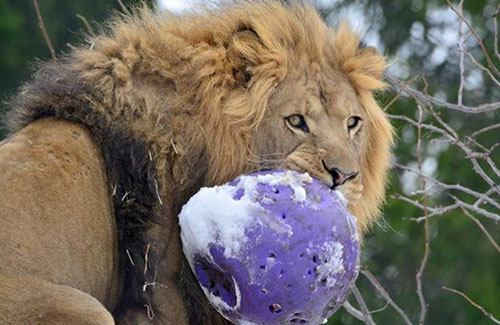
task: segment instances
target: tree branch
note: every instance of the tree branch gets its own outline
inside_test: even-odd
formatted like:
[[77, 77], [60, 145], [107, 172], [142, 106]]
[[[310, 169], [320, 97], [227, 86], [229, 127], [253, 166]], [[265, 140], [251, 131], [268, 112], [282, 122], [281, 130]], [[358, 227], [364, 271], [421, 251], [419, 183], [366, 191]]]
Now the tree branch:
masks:
[[354, 307], [346, 300], [344, 304], [343, 303], [343, 308], [351, 315], [357, 319], [363, 322], [365, 322], [365, 318], [366, 319], [363, 313]]
[[[424, 193], [421, 199], [425, 216], [424, 230], [425, 232], [425, 248], [424, 255], [421, 262], [420, 266], [416, 275], [417, 290], [416, 290], [419, 300], [421, 309], [420, 314], [419, 325], [424, 325], [427, 313], [427, 306], [423, 292], [422, 287], [422, 279], [430, 254], [430, 246], [429, 223], [429, 216], [427, 202], [427, 194], [424, 192]], [[418, 166], [420, 174], [422, 174], [421, 143], [422, 145], [422, 125], [423, 111], [420, 105], [417, 104], [418, 109], [419, 113], [418, 117], [417, 148], [417, 158]], [[423, 177], [421, 177], [422, 186], [423, 190], [426, 191], [426, 179]], [[427, 90], [427, 83], [426, 88]]]
[[500, 255], [500, 248], [498, 244], [495, 241], [490, 234], [478, 219], [473, 216], [466, 210], [462, 207], [461, 208], [461, 209], [465, 215], [475, 222], [491, 243]]
[[90, 36], [95, 37], [96, 37], [96, 35], [93, 29], [90, 25], [86, 18], [83, 16], [79, 14], [76, 14], [76, 17], [80, 19], [83, 23], [86, 28], [87, 31]]
[[443, 286], [442, 289], [453, 293], [461, 296], [468, 302], [473, 306], [478, 309], [487, 317], [495, 323], [500, 325], [500, 320], [496, 319], [492, 314], [485, 310], [485, 308], [476, 303], [465, 294], [457, 290]]
[[123, 3], [121, 0], [117, 0], [118, 3], [121, 9], [124, 14], [130, 15], [130, 11], [127, 8]]
[[407, 93], [410, 97], [414, 96], [421, 100], [425, 101], [428, 104], [433, 104], [445, 108], [452, 110], [459, 111], [466, 113], [473, 114], [478, 114], [496, 110], [500, 109], [500, 102], [488, 103], [476, 106], [470, 106], [454, 104], [439, 99], [431, 96], [427, 96], [420, 91], [416, 90], [416, 89], [402, 83], [398, 80], [389, 75], [385, 75], [386, 81], [392, 86], [394, 90], [398, 92], [402, 87], [404, 91], [403, 90], [402, 94]]
[[470, 24], [465, 18], [460, 11], [456, 9], [452, 4], [450, 0], [446, 0], [452, 10], [456, 13], [460, 20], [464, 22], [467, 26], [469, 30], [472, 34], [478, 43], [487, 61], [489, 68], [495, 72], [500, 77], [500, 73], [496, 67], [493, 63], [483, 42], [482, 40], [471, 25]]
[[53, 47], [45, 27], [41, 13], [39, 7], [38, 2], [37, 0], [33, 0], [33, 2], [38, 20], [39, 26], [41, 30], [46, 43], [48, 47], [50, 53], [53, 60], [57, 62], [58, 61]]
[[363, 315], [365, 324], [370, 325], [376, 325], [371, 316], [371, 314], [363, 298], [356, 285], [353, 288], [353, 293], [359, 305], [360, 305], [361, 311]]
[[366, 269], [362, 270], [361, 271], [361, 272], [371, 283], [377, 291], [386, 301], [401, 317], [407, 325], [413, 325], [406, 313], [395, 303], [387, 292], [371, 272]]

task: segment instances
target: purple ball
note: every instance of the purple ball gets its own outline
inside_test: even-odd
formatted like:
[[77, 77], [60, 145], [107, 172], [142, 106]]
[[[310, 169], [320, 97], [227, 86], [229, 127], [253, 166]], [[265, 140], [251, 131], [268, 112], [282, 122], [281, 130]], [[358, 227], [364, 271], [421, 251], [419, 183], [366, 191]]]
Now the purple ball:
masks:
[[275, 170], [244, 175], [230, 183], [210, 188], [202, 188], [183, 208], [179, 218], [184, 253], [202, 289], [213, 306], [226, 318], [235, 324], [273, 324], [296, 323], [319, 324], [334, 313], [345, 301], [358, 274], [360, 249], [355, 217], [348, 212], [342, 195], [307, 174], [286, 170]]

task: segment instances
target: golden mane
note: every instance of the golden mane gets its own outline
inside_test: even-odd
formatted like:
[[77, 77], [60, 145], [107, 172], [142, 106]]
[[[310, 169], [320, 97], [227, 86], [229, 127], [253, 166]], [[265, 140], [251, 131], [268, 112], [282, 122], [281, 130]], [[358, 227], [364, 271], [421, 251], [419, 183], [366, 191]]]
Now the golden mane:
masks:
[[[208, 149], [208, 185], [220, 183], [248, 170], [247, 161], [252, 154], [252, 133], [264, 116], [267, 100], [276, 86], [301, 58], [306, 57], [311, 61], [327, 62], [346, 74], [358, 93], [360, 101], [369, 116], [370, 140], [363, 159], [367, 205], [355, 209], [369, 220], [376, 216], [384, 195], [385, 172], [390, 156], [387, 144], [392, 142], [391, 128], [370, 92], [384, 87], [380, 79], [385, 67], [384, 58], [368, 48], [360, 50], [359, 39], [343, 22], [336, 33], [326, 27], [314, 9], [296, 4], [284, 5], [270, 1], [261, 1], [250, 4], [234, 4], [179, 16], [143, 8], [136, 10], [134, 15], [119, 17], [110, 24], [108, 36], [89, 40], [92, 49], [82, 49], [72, 53], [88, 81], [99, 84], [100, 90], [107, 90], [108, 101], [118, 100], [131, 106], [130, 92], [134, 86], [131, 75], [134, 71], [151, 79], [156, 77], [158, 82], [174, 82], [178, 101], [185, 107], [174, 107], [171, 114], [172, 122], [188, 127], [182, 122], [176, 122], [177, 116], [191, 116], [189, 134], [172, 133], [171, 138], [162, 140], [168, 147], [177, 142], [176, 151], [193, 150], [193, 146]], [[250, 65], [253, 77], [248, 88], [252, 91], [234, 89], [233, 71], [236, 67], [227, 55], [229, 43]], [[240, 40], [234, 35], [243, 30], [250, 30], [258, 35], [259, 41], [252, 44]], [[363, 229], [369, 223], [362, 222]], [[150, 109], [146, 109], [145, 114], [150, 114]]]

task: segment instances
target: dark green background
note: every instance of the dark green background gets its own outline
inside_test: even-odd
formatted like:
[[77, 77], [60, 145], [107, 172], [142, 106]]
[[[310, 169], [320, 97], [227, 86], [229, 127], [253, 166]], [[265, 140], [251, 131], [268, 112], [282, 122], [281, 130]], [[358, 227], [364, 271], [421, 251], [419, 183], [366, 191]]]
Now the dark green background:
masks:
[[[500, 318], [500, 256], [473, 222], [458, 209], [431, 220], [431, 242], [432, 252], [424, 277], [424, 292], [430, 308], [426, 324], [492, 324], [483, 314], [460, 297], [441, 290], [442, 286], [452, 287], [464, 292], [496, 316]], [[420, 307], [416, 293], [415, 274], [424, 252], [424, 226], [408, 219], [422, 215], [421, 211], [406, 203], [391, 198], [392, 194], [401, 193], [401, 170], [393, 169], [388, 201], [381, 226], [376, 226], [365, 240], [362, 262], [383, 284], [400, 307], [417, 323]], [[392, 59], [401, 47], [411, 39], [411, 28], [415, 22], [421, 22], [424, 27], [423, 39], [413, 43], [413, 51], [403, 62], [410, 68], [410, 75], [425, 74], [430, 85], [429, 92], [433, 94], [438, 91], [451, 101], [455, 101], [458, 85], [457, 52], [451, 49], [445, 62], [431, 68], [425, 65], [438, 43], [428, 32], [433, 28], [440, 28], [428, 21], [428, 11], [446, 7], [446, 2], [441, 0], [386, 1], [360, 0], [341, 3], [336, 6], [322, 9], [322, 14], [331, 22], [335, 23], [342, 8], [355, 2], [366, 16], [369, 28], [378, 29], [385, 54]], [[28, 0], [0, 0], [0, 99], [6, 100], [15, 93], [17, 87], [30, 76], [33, 63], [51, 58], [38, 26], [32, 2]], [[68, 50], [67, 43], [79, 43], [82, 39], [83, 24], [75, 15], [80, 14], [95, 22], [103, 21], [115, 10], [119, 8], [115, 0], [83, 1], [40, 0], [40, 6], [49, 35], [58, 53]], [[437, 160], [438, 166], [434, 176], [444, 182], [452, 184], [459, 183], [478, 191], [484, 191], [489, 188], [474, 172], [462, 152], [452, 145], [442, 152], [434, 153], [426, 151], [435, 135], [427, 135], [424, 139], [424, 158], [431, 156]], [[497, 3], [485, 0], [467, 0], [464, 5], [468, 16], [484, 38], [488, 49], [492, 51], [493, 37], [490, 20]], [[462, 137], [481, 127], [500, 122], [499, 112], [475, 115], [440, 110], [442, 118], [453, 125]], [[397, 163], [410, 164], [416, 161], [416, 143], [415, 130], [398, 121], [393, 121], [397, 135], [397, 143], [394, 151]], [[499, 100], [499, 89], [486, 82], [479, 88], [465, 93], [465, 103], [472, 105]], [[377, 296], [364, 277], [360, 275], [358, 285], [371, 309], [384, 307], [384, 300]], [[402, 99], [390, 108], [390, 114], [401, 114], [415, 118], [416, 108], [414, 100]], [[404, 324], [391, 307], [372, 315], [378, 324]], [[340, 309], [331, 320], [329, 324], [362, 324]], [[479, 217], [496, 241], [500, 243], [500, 227], [484, 217]], [[447, 192], [429, 197], [429, 204], [433, 206], [448, 204], [452, 201]], [[479, 138], [482, 144], [489, 146], [500, 140], [500, 133], [498, 129]], [[382, 105], [388, 103], [394, 94], [391, 90], [377, 95]], [[497, 164], [500, 160], [500, 148], [492, 152], [492, 158]], [[469, 202], [473, 202], [470, 198], [459, 193], [452, 193]], [[2, 102], [0, 110], [4, 111], [9, 108]], [[498, 215], [498, 210], [483, 206]], [[499, 184], [498, 177], [489, 174]], [[427, 115], [426, 122], [433, 123]], [[420, 81], [414, 86], [423, 86]], [[357, 306], [352, 296], [350, 301]], [[0, 138], [6, 135], [0, 131]]]
[[[32, 66], [39, 60], [49, 59], [50, 55], [39, 27], [32, 0], [0, 0], [0, 101], [0, 111], [4, 111], [8, 108], [3, 101], [12, 96], [23, 81], [28, 79], [32, 72]], [[39, 0], [39, 4], [44, 20], [45, 25], [54, 47], [58, 53], [68, 50], [67, 44], [82, 41], [83, 24], [76, 14], [84, 16], [93, 21], [102, 21], [110, 15], [112, 11], [120, 9], [116, 1], [108, 0], [88, 1]]]

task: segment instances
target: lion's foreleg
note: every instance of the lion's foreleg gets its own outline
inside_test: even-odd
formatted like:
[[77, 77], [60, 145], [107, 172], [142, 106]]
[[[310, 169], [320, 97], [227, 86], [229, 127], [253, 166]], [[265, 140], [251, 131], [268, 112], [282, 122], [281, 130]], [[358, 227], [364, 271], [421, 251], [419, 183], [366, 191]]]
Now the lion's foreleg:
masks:
[[62, 285], [55, 284], [39, 278], [28, 276], [14, 276], [0, 275], [0, 323], [5, 325], [36, 324], [43, 325], [47, 324], [74, 325], [109, 325], [114, 324], [113, 317], [99, 301], [93, 297], [77, 289]]

